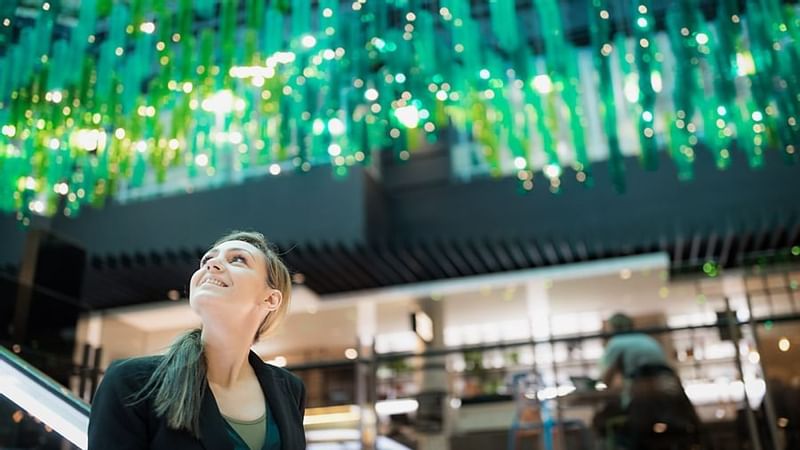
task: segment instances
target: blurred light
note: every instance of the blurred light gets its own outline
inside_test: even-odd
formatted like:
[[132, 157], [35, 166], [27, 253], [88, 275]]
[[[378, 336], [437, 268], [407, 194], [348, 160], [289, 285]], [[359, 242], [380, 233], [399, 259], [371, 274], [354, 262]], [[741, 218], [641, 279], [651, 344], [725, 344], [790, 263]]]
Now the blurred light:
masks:
[[562, 171], [561, 167], [557, 164], [549, 164], [545, 166], [543, 170], [545, 174], [548, 178], [556, 178], [560, 176], [562, 172]]
[[490, 77], [490, 71], [487, 69], [481, 69], [479, 73], [480, 78], [486, 80], [488, 80]]
[[105, 132], [95, 129], [80, 129], [75, 134], [75, 144], [79, 147], [85, 150], [94, 150], [105, 144], [106, 136]]
[[140, 26], [139, 28], [141, 32], [148, 34], [152, 34], [155, 30], [155, 24], [152, 22], [143, 22]]
[[532, 83], [535, 90], [541, 94], [544, 94], [552, 92], [553, 88], [552, 82], [549, 76], [545, 74], [535, 76]]
[[748, 360], [753, 364], [758, 364], [760, 360], [760, 354], [757, 352], [753, 351], [748, 354]]
[[789, 351], [791, 347], [791, 343], [789, 339], [785, 337], [783, 337], [779, 340], [778, 345], [778, 347], [780, 351], [784, 352], [788, 352]]
[[343, 122], [337, 118], [333, 118], [328, 121], [328, 129], [331, 135], [336, 136], [342, 135], [345, 131], [345, 127]]
[[370, 88], [365, 91], [364, 98], [369, 101], [374, 101], [378, 99], [379, 94], [377, 90], [373, 88]]
[[759, 111], [754, 111], [751, 116], [753, 120], [758, 122], [763, 120], [763, 116], [761, 112]]
[[316, 135], [320, 135], [324, 132], [325, 128], [325, 124], [324, 123], [321, 119], [318, 118], [313, 121], [312, 128], [312, 132]]
[[748, 50], [736, 53], [737, 76], [745, 76], [754, 75], [756, 72], [755, 62], [752, 55]]
[[420, 117], [419, 111], [414, 105], [410, 105], [394, 109], [394, 114], [398, 121], [407, 128], [415, 128], [419, 125]]
[[514, 164], [517, 169], [523, 169], [527, 166], [527, 162], [525, 158], [523, 157], [516, 157], [514, 161]]
[[315, 37], [311, 35], [306, 35], [301, 38], [301, 43], [304, 47], [308, 48], [312, 48], [316, 45], [317, 41]]
[[695, 38], [697, 43], [701, 45], [706, 45], [709, 41], [709, 36], [704, 33], [698, 33]]
[[272, 164], [269, 169], [270, 174], [275, 175], [279, 175], [281, 171], [281, 169], [280, 165], [276, 164]]
[[211, 96], [203, 100], [201, 104], [202, 109], [208, 112], [212, 112], [222, 114], [227, 114], [231, 112], [235, 109], [240, 110], [244, 108], [244, 104], [243, 100], [238, 98], [233, 95], [232, 91], [225, 89], [217, 92]]
[[297, 56], [292, 52], [277, 52], [265, 60], [267, 66], [274, 66], [278, 64], [288, 64], [294, 62]]
[[30, 202], [29, 207], [30, 210], [38, 214], [39, 214], [43, 213], [45, 209], [45, 205], [43, 201], [39, 200], [35, 200], [35, 201]]
[[626, 98], [629, 102], [634, 103], [638, 101], [639, 97], [638, 75], [634, 73], [635, 74], [630, 74], [625, 77], [624, 85], [623, 90]]
[[662, 78], [660, 72], [656, 71], [652, 71], [654, 72], [651, 72], [651, 86], [654, 92], [659, 93], [661, 92], [663, 87]]
[[[303, 421], [304, 426], [335, 423], [350, 422], [357, 422], [361, 417], [360, 408], [355, 405], [340, 405], [338, 406], [329, 406], [323, 407], [307, 408], [305, 414]], [[321, 430], [313, 430], [316, 431], [323, 431]]]
[[341, 153], [341, 146], [335, 143], [333, 143], [329, 145], [328, 150], [329, 155], [334, 156], [339, 156]]
[[387, 416], [399, 414], [406, 414], [414, 412], [418, 410], [419, 404], [416, 399], [398, 399], [394, 400], [385, 400], [376, 402], [375, 409], [378, 416]]

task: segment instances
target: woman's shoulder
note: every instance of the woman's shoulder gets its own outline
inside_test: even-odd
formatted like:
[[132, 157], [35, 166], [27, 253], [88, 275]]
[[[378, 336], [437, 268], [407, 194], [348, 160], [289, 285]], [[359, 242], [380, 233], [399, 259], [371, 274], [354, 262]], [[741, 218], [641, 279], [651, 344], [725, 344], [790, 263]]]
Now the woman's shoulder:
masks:
[[160, 354], [155, 356], [150, 356], [119, 359], [112, 362], [106, 370], [103, 379], [103, 383], [110, 383], [120, 388], [126, 388], [130, 390], [140, 389], [148, 381], [162, 359]]

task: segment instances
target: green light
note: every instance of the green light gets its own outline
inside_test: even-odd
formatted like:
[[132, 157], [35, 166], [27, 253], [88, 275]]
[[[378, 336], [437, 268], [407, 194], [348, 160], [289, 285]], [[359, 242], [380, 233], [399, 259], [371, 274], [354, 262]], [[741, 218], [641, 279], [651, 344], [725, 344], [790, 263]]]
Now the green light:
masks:
[[[221, 2], [220, 20], [210, 20], [215, 2], [175, 2], [175, 8], [155, 8], [144, 17], [132, 18], [129, 2], [84, 1], [71, 33], [39, 33], [38, 24], [49, 22], [56, 9], [41, 9], [32, 20], [2, 19], [2, 26], [16, 26], [0, 64], [0, 159], [0, 212], [51, 215], [62, 195], [71, 203], [65, 214], [76, 216], [84, 204], [100, 205], [116, 184], [137, 185], [188, 171], [198, 184], [210, 181], [204, 174], [223, 174], [226, 146], [233, 145], [240, 154], [259, 154], [256, 164], [264, 168], [287, 166], [300, 150], [306, 154], [301, 170], [310, 170], [311, 164], [330, 164], [337, 175], [346, 176], [347, 166], [374, 160], [374, 153], [395, 147], [388, 135], [408, 136], [408, 151], [397, 153], [401, 160], [410, 157], [418, 142], [441, 139], [440, 133], [454, 133], [476, 150], [488, 173], [501, 177], [529, 167], [522, 162], [539, 161], [556, 192], [566, 160], [581, 166], [579, 181], [592, 181], [588, 147], [606, 148], [613, 185], [625, 189], [619, 137], [639, 133], [644, 165], [648, 166], [658, 141], [670, 146], [681, 179], [691, 178], [695, 144], [718, 149], [718, 161], [728, 161], [731, 142], [747, 138], [754, 146], [742, 146], [751, 167], [761, 165], [767, 142], [791, 155], [795, 151], [777, 127], [794, 121], [786, 107], [774, 104], [775, 91], [742, 87], [734, 77], [750, 77], [769, 67], [780, 88], [779, 98], [798, 98], [793, 67], [776, 52], [796, 53], [796, 43], [785, 38], [794, 23], [791, 9], [749, 8], [745, 16], [731, 15], [731, 22], [748, 26], [721, 27], [674, 7], [666, 12], [667, 22], [676, 24], [657, 35], [648, 5], [637, 5], [638, 15], [621, 14], [609, 0], [590, 1], [588, 48], [599, 57], [589, 66], [577, 63], [579, 49], [567, 37], [563, 1], [536, 0], [547, 23], [536, 37], [537, 49], [521, 38], [515, 18], [524, 2], [490, 2], [488, 18], [477, 18], [469, 0], [450, 0], [438, 9], [417, 7], [419, 2], [392, 2], [393, 8], [367, 6], [361, 0], [348, 7], [327, 0], [314, 9], [306, 1], [283, 2]], [[655, 125], [689, 110], [706, 121], [678, 115], [674, 136]], [[620, 18], [614, 26], [633, 31], [628, 37], [611, 34], [608, 19]], [[717, 276], [722, 269], [712, 261], [702, 267], [708, 276]], [[508, 140], [501, 130], [513, 124], [526, 124]], [[698, 89], [706, 79], [720, 80], [707, 92]], [[236, 24], [237, 8], [244, 10], [245, 23]], [[586, 123], [601, 123], [603, 129], [587, 130]], [[739, 106], [749, 109], [746, 117], [737, 119]], [[628, 102], [612, 109], [621, 93]], [[333, 140], [345, 151], [329, 152]], [[634, 48], [627, 48], [624, 38], [633, 38]], [[577, 80], [595, 80], [589, 88]], [[290, 136], [310, 137], [297, 143]], [[531, 178], [519, 181], [532, 188]], [[800, 245], [790, 251], [800, 257]], [[456, 51], [439, 51], [444, 44]], [[663, 36], [669, 45], [657, 45]], [[349, 151], [357, 146], [359, 158]], [[8, 54], [18, 59], [9, 65]]]
[[791, 251], [792, 255], [796, 256], [800, 256], [800, 246], [793, 246], [791, 249]]

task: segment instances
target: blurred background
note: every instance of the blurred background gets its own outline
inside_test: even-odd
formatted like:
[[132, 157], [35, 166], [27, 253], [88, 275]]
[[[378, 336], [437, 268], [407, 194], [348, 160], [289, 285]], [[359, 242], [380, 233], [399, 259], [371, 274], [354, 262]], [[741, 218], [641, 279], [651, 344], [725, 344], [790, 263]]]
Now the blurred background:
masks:
[[[294, 292], [290, 314], [279, 332], [253, 348], [266, 362], [288, 368], [304, 379], [308, 393], [306, 426], [309, 449], [785, 449], [800, 448], [800, 173], [797, 165], [800, 140], [800, 6], [794, 1], [766, 0], [347, 0], [13, 0], [0, 3], [0, 385], [0, 448], [85, 448], [85, 418], [95, 390], [111, 360], [163, 352], [176, 336], [200, 322], [188, 307], [186, 284], [213, 240], [236, 228], [261, 231], [277, 246], [293, 274]], [[630, 410], [610, 411], [638, 377], [604, 378], [614, 313], [629, 316], [637, 336], [650, 335], [661, 348], [677, 394], [698, 416], [690, 425], [666, 414], [644, 425], [644, 447], [625, 441], [632, 434]], [[658, 382], [643, 389], [654, 410], [670, 411]], [[55, 397], [45, 403], [36, 388]]]

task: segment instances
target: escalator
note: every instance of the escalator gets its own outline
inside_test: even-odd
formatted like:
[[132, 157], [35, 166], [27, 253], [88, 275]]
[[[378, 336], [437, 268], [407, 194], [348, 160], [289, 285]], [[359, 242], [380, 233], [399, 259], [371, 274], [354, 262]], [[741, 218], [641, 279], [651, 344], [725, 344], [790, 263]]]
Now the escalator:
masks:
[[46, 450], [87, 449], [87, 432], [90, 410], [89, 405], [64, 387], [32, 366], [4, 347], [0, 346], [0, 448], [18, 450]]

